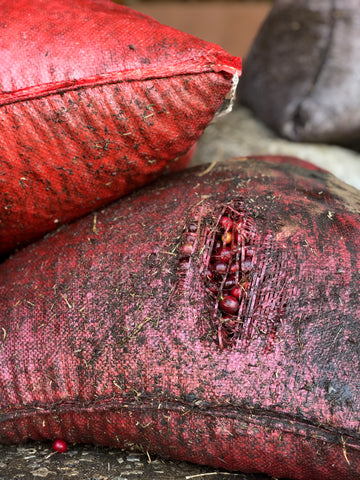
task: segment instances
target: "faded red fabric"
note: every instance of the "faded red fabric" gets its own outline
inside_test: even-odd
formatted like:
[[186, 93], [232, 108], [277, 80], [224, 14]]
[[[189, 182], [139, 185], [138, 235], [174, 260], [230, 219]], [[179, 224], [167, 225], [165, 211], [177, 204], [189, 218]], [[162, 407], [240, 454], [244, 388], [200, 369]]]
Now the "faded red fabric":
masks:
[[87, 213], [154, 179], [167, 168], [173, 170], [187, 165], [190, 157], [188, 152], [223, 102], [232, 85], [232, 77], [242, 69], [240, 59], [232, 57], [219, 47], [163, 25], [140, 13], [106, 0], [0, 0], [0, 255], [31, 241], [57, 226]]
[[[17, 253], [0, 267], [0, 442], [5, 443], [62, 438], [69, 442], [81, 442], [140, 449], [167, 457], [247, 472], [265, 472], [275, 477], [302, 480], [354, 480], [360, 478], [359, 301], [359, 192], [322, 170], [293, 158], [237, 159], [216, 165], [197, 167], [163, 179], [59, 231]], [[240, 312], [230, 321], [218, 309], [226, 290], [215, 295], [210, 291], [214, 278], [219, 283], [221, 276], [210, 278], [211, 255], [225, 217], [240, 225], [235, 259], [244, 278]]]

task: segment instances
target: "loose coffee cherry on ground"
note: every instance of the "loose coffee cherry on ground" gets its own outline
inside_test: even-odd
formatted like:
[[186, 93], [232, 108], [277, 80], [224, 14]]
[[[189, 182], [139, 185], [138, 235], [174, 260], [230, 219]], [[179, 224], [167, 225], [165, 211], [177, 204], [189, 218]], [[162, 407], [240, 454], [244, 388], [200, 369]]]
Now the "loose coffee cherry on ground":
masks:
[[226, 295], [219, 303], [219, 306], [222, 311], [229, 314], [236, 314], [239, 308], [239, 303], [237, 299], [230, 295]]
[[57, 452], [58, 453], [65, 453], [67, 450], [67, 442], [61, 439], [57, 439], [53, 441], [52, 446], [53, 451]]

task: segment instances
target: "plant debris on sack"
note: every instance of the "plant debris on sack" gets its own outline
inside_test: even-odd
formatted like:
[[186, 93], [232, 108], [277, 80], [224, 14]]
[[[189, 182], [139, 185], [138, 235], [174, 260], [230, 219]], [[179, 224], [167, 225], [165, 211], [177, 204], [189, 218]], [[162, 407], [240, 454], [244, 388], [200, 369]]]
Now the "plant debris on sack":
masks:
[[359, 388], [360, 373], [359, 332], [359, 192], [325, 171], [301, 160], [281, 157], [237, 158], [221, 163], [193, 168], [163, 179], [32, 244], [0, 265], [0, 325], [2, 334], [0, 350], [0, 443], [12, 444], [32, 439], [97, 444], [235, 471], [259, 473], [299, 480], [355, 480], [360, 477]]

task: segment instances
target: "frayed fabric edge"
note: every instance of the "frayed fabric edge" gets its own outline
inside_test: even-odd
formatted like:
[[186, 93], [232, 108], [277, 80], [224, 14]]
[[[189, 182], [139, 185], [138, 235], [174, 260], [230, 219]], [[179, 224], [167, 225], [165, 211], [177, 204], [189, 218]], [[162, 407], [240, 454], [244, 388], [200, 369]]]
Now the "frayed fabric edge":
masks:
[[217, 119], [222, 117], [226, 115], [232, 111], [236, 98], [236, 94], [237, 88], [239, 81], [239, 74], [236, 70], [232, 78], [232, 85], [230, 89], [226, 95], [224, 101], [218, 110], [215, 114], [214, 118], [211, 123], [215, 122]]

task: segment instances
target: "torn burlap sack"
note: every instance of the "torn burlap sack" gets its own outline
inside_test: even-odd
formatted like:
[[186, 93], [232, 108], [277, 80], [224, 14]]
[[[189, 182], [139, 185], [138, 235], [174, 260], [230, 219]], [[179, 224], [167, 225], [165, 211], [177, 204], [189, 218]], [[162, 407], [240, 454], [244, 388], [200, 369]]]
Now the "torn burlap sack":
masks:
[[10, 443], [61, 438], [69, 442], [108, 445], [242, 472], [264, 472], [274, 477], [301, 480], [358, 480], [360, 476], [360, 383], [359, 277], [360, 263], [359, 192], [329, 174], [297, 159], [277, 158], [243, 158], [215, 165], [197, 167], [161, 180], [23, 249], [0, 266], [0, 443]]

